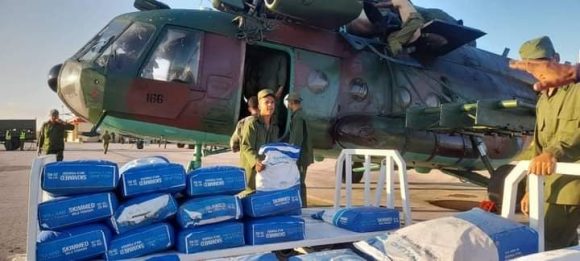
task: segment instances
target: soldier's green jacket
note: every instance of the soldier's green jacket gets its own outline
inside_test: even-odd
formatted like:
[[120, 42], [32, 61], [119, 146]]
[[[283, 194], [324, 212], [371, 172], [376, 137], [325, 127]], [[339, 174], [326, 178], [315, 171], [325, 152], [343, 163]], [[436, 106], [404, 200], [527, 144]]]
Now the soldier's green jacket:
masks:
[[107, 143], [109, 143], [111, 139], [111, 138], [110, 134], [106, 133], [102, 136], [102, 140]]
[[266, 126], [261, 117], [255, 116], [250, 116], [244, 123], [241, 134], [240, 151], [241, 166], [245, 169], [249, 188], [255, 189], [255, 185], [254, 180], [256, 171], [255, 170], [255, 164], [262, 159], [258, 154], [258, 152], [261, 146], [268, 143], [275, 142], [278, 140], [279, 128], [273, 116], [272, 118], [272, 122], [269, 128], [267, 130]]
[[233, 133], [230, 139], [230, 148], [231, 148], [233, 152], [237, 152], [240, 150], [241, 134], [243, 127], [245, 123], [249, 118], [254, 116], [248, 116], [244, 118], [240, 120], [239, 120]]
[[44, 123], [41, 128], [40, 132], [39, 141], [39, 146], [44, 152], [55, 151], [60, 151], [64, 150], [64, 141], [66, 130], [74, 130], [74, 125], [66, 123], [62, 123], [52, 122], [49, 121]]
[[[557, 158], [558, 162], [580, 162], [580, 84], [557, 88], [556, 93], [549, 97], [545, 92], [541, 94], [537, 104], [536, 121], [536, 128], [534, 136], [535, 154], [538, 155], [543, 152], [549, 152]], [[568, 205], [580, 205], [580, 177], [565, 175], [553, 174], [545, 178], [545, 198], [548, 203]]]
[[303, 112], [301, 108], [295, 112], [292, 113], [291, 118], [289, 139], [289, 143], [301, 148], [299, 161], [297, 161], [297, 165], [306, 167], [312, 163], [313, 163], [313, 150], [309, 126], [306, 121]]

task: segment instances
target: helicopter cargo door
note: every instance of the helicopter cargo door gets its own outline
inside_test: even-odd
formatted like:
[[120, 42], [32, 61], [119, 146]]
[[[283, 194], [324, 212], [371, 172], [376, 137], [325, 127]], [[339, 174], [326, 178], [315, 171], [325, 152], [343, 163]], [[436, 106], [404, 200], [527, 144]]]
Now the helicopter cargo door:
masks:
[[244, 77], [241, 97], [239, 99], [241, 106], [239, 112], [238, 118], [242, 119], [250, 114], [248, 110], [248, 100], [252, 97], [257, 96], [258, 92], [263, 89], [269, 89], [274, 92], [278, 99], [276, 103], [275, 113], [277, 117], [275, 120], [280, 130], [280, 137], [288, 130], [287, 126], [289, 117], [289, 112], [282, 102], [283, 97], [288, 94], [291, 87], [291, 55], [292, 51], [288, 48], [272, 45], [257, 45], [247, 45], [245, 54], [244, 67]]
[[202, 58], [202, 73], [201, 80], [207, 92], [204, 101], [205, 104], [204, 109], [205, 113], [202, 118], [202, 125], [210, 132], [230, 135], [234, 131], [240, 105], [239, 100], [241, 96], [242, 75], [245, 51], [245, 45], [240, 40], [219, 35], [207, 33], [204, 42], [204, 50]]

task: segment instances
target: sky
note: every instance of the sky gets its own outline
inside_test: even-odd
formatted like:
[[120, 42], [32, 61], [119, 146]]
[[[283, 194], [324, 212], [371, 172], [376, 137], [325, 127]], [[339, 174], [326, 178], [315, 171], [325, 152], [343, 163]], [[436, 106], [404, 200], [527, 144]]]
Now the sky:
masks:
[[[49, 110], [53, 108], [68, 112], [55, 93], [50, 90], [46, 82], [49, 69], [54, 65], [64, 62], [85, 44], [114, 17], [121, 14], [135, 11], [132, 0], [2, 0], [0, 11], [0, 119], [28, 119], [37, 118], [39, 124], [47, 119]], [[488, 33], [478, 40], [478, 47], [496, 53], [501, 53], [506, 47], [511, 49], [509, 57], [518, 58], [518, 49], [522, 42], [543, 35], [550, 36], [563, 60], [577, 63], [580, 46], [580, 22], [576, 20], [580, 12], [580, 0], [554, 0], [550, 1], [528, 0], [413, 0], [417, 6], [441, 8], [456, 18], [464, 20], [464, 25], [479, 29]], [[197, 8], [210, 5], [210, 0], [165, 0], [172, 8]]]

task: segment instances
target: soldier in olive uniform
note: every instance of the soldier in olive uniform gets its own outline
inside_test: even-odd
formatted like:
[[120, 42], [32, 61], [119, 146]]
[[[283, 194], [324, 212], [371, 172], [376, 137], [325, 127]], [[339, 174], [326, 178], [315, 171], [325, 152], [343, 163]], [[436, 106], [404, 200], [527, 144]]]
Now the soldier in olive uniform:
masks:
[[375, 4], [375, 7], [380, 8], [391, 8], [398, 12], [402, 21], [401, 29], [391, 33], [387, 36], [386, 42], [391, 53], [391, 54], [396, 55], [400, 54], [403, 50], [404, 46], [416, 41], [421, 35], [421, 29], [425, 21], [414, 5], [408, 0], [383, 0]]
[[258, 115], [259, 110], [258, 109], [258, 101], [256, 96], [253, 96], [248, 99], [247, 105], [248, 104], [247, 108], [250, 115], [238, 121], [235, 130], [230, 139], [230, 147], [233, 152], [238, 152], [240, 149], [241, 133], [245, 122], [252, 117]]
[[104, 135], [101, 137], [103, 144], [104, 154], [107, 154], [109, 145], [112, 137], [111, 136], [108, 131], [105, 131]]
[[276, 102], [273, 91], [269, 89], [263, 89], [257, 94], [258, 100], [259, 115], [251, 117], [245, 121], [241, 134], [240, 151], [241, 165], [245, 170], [248, 183], [246, 193], [255, 190], [255, 177], [257, 172], [265, 169], [265, 165], [261, 163], [263, 159], [258, 153], [260, 147], [265, 144], [278, 141], [279, 128], [274, 115]]
[[313, 151], [310, 131], [304, 116], [301, 104], [302, 100], [299, 94], [295, 93], [290, 93], [287, 97], [288, 107], [292, 112], [291, 117], [289, 137], [289, 143], [301, 148], [300, 155], [297, 163], [300, 174], [302, 207], [307, 207], [307, 190], [305, 182], [307, 169], [310, 164], [313, 163]]
[[56, 154], [57, 161], [63, 161], [64, 141], [66, 130], [74, 130], [74, 125], [70, 124], [59, 119], [59, 112], [54, 109], [50, 111], [50, 119], [42, 125], [40, 131], [38, 151], [39, 156], [41, 153], [48, 154]]
[[[534, 135], [535, 156], [532, 160], [529, 167], [529, 173], [546, 176], [545, 183], [545, 249], [549, 250], [573, 246], [578, 244], [578, 235], [576, 230], [580, 224], [580, 177], [554, 174], [556, 162], [580, 162], [580, 86], [572, 84], [556, 88], [550, 88], [541, 92], [539, 98], [536, 110], [536, 129]], [[520, 49], [520, 56], [525, 60], [551, 60], [557, 63], [559, 58], [549, 38], [545, 36], [525, 42]], [[525, 214], [528, 210], [529, 198], [527, 193], [521, 203], [521, 208]]]

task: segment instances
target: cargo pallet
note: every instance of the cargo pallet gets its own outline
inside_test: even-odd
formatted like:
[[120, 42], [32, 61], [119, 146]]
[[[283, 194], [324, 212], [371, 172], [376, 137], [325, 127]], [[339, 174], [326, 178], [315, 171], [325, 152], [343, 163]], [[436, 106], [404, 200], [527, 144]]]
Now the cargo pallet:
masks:
[[[382, 203], [389, 208], [394, 208], [395, 192], [394, 185], [395, 175], [397, 171], [402, 201], [402, 217], [404, 217], [404, 226], [412, 223], [408, 189], [406, 165], [402, 157], [397, 151], [389, 150], [370, 150], [348, 149], [342, 151], [336, 162], [336, 175], [334, 209], [342, 206], [353, 207], [352, 190], [352, 159], [353, 155], [365, 157], [364, 186], [364, 206], [378, 206]], [[305, 224], [305, 240], [250, 246], [246, 246], [188, 254], [178, 253], [174, 251], [161, 253], [134, 259], [135, 260], [143, 260], [152, 256], [171, 254], [177, 254], [181, 260], [205, 260], [213, 258], [228, 257], [304, 247], [309, 247], [354, 242], [371, 238], [385, 233], [386, 231], [359, 233], [339, 228], [333, 225], [311, 218], [312, 214], [325, 209], [323, 208], [306, 208], [301, 211]], [[41, 176], [43, 168], [46, 164], [56, 161], [53, 155], [37, 157], [33, 162], [31, 170], [29, 187], [27, 246], [28, 260], [36, 261], [36, 239], [39, 232], [38, 214], [37, 207], [39, 203], [51, 199], [50, 195], [41, 189]], [[371, 193], [371, 157], [380, 157], [383, 161], [374, 193]], [[345, 203], [341, 205], [343, 181], [343, 161], [346, 168], [346, 175], [344, 183], [345, 197]], [[397, 168], [396, 172], [394, 168], [395, 164]]]

